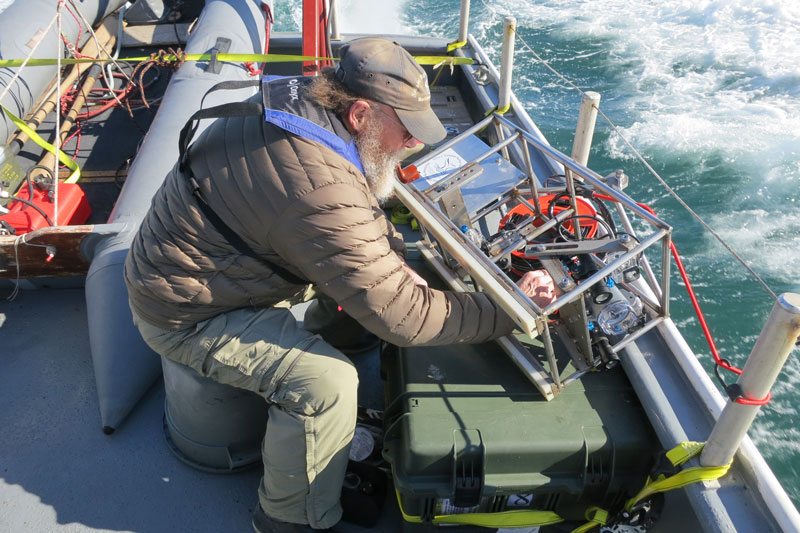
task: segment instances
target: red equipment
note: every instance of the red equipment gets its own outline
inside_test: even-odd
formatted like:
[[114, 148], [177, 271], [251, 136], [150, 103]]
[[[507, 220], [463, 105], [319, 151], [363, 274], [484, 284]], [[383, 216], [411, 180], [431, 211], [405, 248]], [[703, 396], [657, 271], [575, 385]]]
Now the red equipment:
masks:
[[[578, 197], [576, 201], [578, 210], [578, 223], [582, 233], [582, 238], [587, 239], [593, 238], [596, 234], [598, 229], [597, 212], [593, 205], [585, 199]], [[569, 207], [569, 199], [564, 195], [547, 194], [539, 197], [539, 202], [542, 212], [554, 216]], [[534, 213], [524, 204], [519, 204], [510, 210], [501, 220], [498, 228], [502, 230], [512, 217], [530, 215]], [[520, 276], [524, 272], [515, 266], [531, 261], [537, 261], [537, 257], [525, 255], [524, 250], [518, 250], [511, 253], [513, 257], [511, 270]], [[538, 242], [553, 242], [559, 235], [558, 231], [550, 230], [538, 238]], [[574, 223], [572, 219], [567, 219], [563, 224], [563, 229], [574, 235]], [[547, 221], [538, 216], [533, 223], [537, 228], [541, 226]], [[555, 199], [555, 203], [550, 211], [551, 204]]]
[[[54, 217], [55, 206], [49, 197], [49, 191], [34, 187], [31, 201], [28, 185], [24, 185], [15, 196], [30, 201], [36, 206], [41, 209], [55, 226], [82, 224], [87, 221], [91, 213], [91, 209], [83, 191], [78, 184], [72, 184], [58, 183], [58, 221]], [[14, 229], [17, 235], [27, 233], [50, 225], [45, 217], [33, 207], [19, 200], [12, 200], [8, 205], [9, 213], [0, 216], [0, 221], [4, 221]]]

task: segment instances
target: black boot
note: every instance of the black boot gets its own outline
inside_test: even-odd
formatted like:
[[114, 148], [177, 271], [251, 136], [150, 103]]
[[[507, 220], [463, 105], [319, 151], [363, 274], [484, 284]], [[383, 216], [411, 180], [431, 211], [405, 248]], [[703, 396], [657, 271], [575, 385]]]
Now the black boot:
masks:
[[268, 516], [258, 503], [253, 513], [252, 523], [255, 533], [310, 533], [326, 531], [332, 531], [330, 528], [326, 529], [315, 529], [306, 524], [291, 523], [279, 521]]

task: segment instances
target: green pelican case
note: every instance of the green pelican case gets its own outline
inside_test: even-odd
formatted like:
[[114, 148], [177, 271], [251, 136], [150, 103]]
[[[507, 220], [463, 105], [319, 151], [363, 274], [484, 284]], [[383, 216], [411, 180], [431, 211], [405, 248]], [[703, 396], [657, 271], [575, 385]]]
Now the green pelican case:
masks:
[[[588, 506], [617, 507], [642, 487], [660, 446], [622, 369], [589, 373], [571, 384], [548, 403], [495, 342], [481, 345], [454, 345], [438, 347], [406, 348], [391, 347], [381, 355], [386, 397], [384, 457], [389, 461], [404, 513], [428, 521], [435, 515], [527, 509], [555, 511], [567, 520], [582, 520]], [[574, 371], [562, 347], [559, 360], [563, 377]], [[542, 355], [541, 343], [527, 341]]]

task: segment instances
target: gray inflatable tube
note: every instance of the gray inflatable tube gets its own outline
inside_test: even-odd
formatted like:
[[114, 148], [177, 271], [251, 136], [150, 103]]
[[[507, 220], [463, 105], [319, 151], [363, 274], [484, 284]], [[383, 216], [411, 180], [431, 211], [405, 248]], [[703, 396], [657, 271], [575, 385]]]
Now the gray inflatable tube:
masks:
[[[218, 73], [211, 72], [206, 63], [188, 63], [183, 65], [172, 78], [158, 112], [131, 167], [124, 187], [110, 216], [109, 223], [124, 224], [124, 229], [114, 237], [100, 244], [96, 250], [85, 283], [90, 342], [103, 429], [105, 433], [112, 433], [161, 374], [160, 358], [144, 343], [133, 323], [122, 273], [124, 261], [134, 234], [150, 205], [152, 197], [177, 159], [179, 132], [190, 116], [199, 108], [202, 97], [212, 86], [224, 80], [239, 80], [252, 79], [241, 65], [223, 63]], [[264, 30], [264, 16], [258, 0], [208, 0], [185, 50], [190, 54], [209, 53], [220, 38], [231, 39], [230, 53], [252, 53], [263, 50]], [[254, 94], [256, 89], [218, 91], [209, 94], [203, 106], [208, 107], [231, 101], [242, 100]], [[202, 121], [198, 133], [210, 122]]]

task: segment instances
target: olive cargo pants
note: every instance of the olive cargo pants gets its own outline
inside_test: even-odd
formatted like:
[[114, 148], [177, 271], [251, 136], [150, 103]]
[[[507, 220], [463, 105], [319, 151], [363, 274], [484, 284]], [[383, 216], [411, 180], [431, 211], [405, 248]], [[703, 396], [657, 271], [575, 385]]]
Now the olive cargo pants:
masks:
[[[202, 375], [222, 383], [256, 392], [270, 402], [268, 423], [262, 446], [264, 473], [259, 489], [259, 501], [266, 514], [279, 520], [306, 524], [319, 529], [330, 527], [340, 520], [342, 512], [339, 499], [356, 421], [358, 377], [355, 368], [348, 358], [317, 335], [299, 327], [290, 311], [285, 306], [260, 309], [241, 309], [222, 314], [180, 331], [166, 331], [133, 317], [146, 343], [162, 356], [190, 367]], [[305, 319], [309, 326], [324, 326], [325, 306], [313, 304]]]

